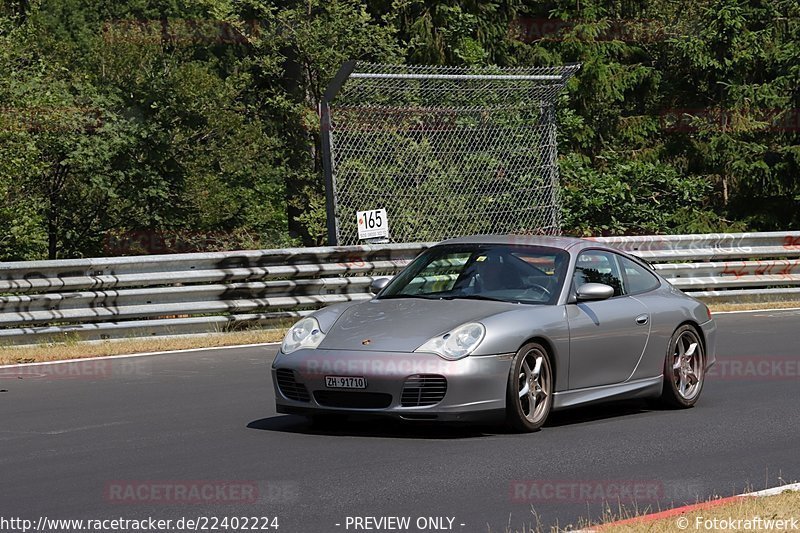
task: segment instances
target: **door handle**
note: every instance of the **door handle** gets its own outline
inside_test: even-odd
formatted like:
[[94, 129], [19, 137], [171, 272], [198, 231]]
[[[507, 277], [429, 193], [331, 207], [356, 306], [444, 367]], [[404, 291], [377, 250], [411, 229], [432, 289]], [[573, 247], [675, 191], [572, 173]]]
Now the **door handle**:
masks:
[[647, 314], [643, 314], [638, 316], [637, 316], [635, 320], [638, 325], [645, 325], [647, 324], [649, 320], [649, 316]]

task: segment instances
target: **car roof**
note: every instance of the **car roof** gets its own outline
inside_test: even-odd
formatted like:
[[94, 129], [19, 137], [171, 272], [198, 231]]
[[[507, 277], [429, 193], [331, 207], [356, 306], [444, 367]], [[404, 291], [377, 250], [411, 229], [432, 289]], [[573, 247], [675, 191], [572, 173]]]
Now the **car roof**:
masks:
[[449, 244], [492, 244], [511, 245], [534, 246], [544, 246], [568, 250], [572, 248], [580, 249], [589, 247], [614, 250], [595, 241], [565, 236], [509, 235], [474, 235], [455, 238], [444, 241], [438, 244], [444, 245]]

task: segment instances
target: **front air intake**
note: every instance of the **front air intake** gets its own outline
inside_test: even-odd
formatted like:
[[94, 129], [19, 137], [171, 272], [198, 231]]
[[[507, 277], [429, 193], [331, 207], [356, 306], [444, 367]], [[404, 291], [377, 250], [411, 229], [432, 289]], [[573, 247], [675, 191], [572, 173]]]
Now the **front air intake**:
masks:
[[404, 407], [417, 407], [434, 405], [443, 400], [447, 390], [447, 381], [444, 376], [432, 374], [421, 374], [408, 377], [404, 384], [401, 399], [401, 405]]
[[290, 369], [277, 369], [276, 374], [278, 387], [282, 395], [288, 399], [303, 402], [309, 402], [310, 398], [308, 391], [304, 385], [296, 381], [294, 371]]

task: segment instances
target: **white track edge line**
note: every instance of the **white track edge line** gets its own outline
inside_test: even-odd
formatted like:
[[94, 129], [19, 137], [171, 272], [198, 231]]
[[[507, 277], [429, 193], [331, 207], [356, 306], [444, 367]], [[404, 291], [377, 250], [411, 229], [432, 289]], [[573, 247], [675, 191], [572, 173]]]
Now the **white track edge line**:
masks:
[[776, 308], [760, 309], [744, 310], [722, 311], [712, 311], [712, 316], [716, 315], [725, 314], [732, 314], [751, 313], [764, 312], [787, 311], [796, 311], [800, 310], [800, 307], [794, 307], [790, 308]]
[[793, 492], [800, 492], [800, 483], [793, 483], [785, 485], [768, 489], [757, 491], [741, 495], [741, 496], [746, 497], [756, 497], [771, 496], [783, 493], [788, 491]]
[[280, 345], [280, 342], [269, 342], [265, 343], [259, 343], [211, 347], [193, 348], [187, 349], [159, 351], [129, 354], [124, 354], [105, 356], [77, 358], [60, 360], [13, 364], [0, 365], [0, 369], [25, 367], [58, 364], [84, 362], [96, 360], [103, 360], [142, 357], [148, 356], [163, 355], [187, 353], [200, 351], [221, 350], [240, 348], [260, 347], [267, 346]]
[[[279, 345], [281, 342], [270, 342], [268, 343], [260, 343], [212, 347], [195, 348], [179, 350], [172, 350], [149, 352], [133, 354], [124, 354], [109, 356], [105, 356], [78, 358], [63, 360], [1, 365], [0, 368], [9, 368], [79, 362], [91, 359], [96, 360], [139, 357], [183, 353], [187, 353], [199, 351], [231, 349], [236, 348], [244, 348], [264, 346]], [[751, 313], [762, 312], [791, 311], [800, 311], [800, 307], [794, 308], [778, 308], [747, 310], [723, 311], [712, 312], [712, 315]]]

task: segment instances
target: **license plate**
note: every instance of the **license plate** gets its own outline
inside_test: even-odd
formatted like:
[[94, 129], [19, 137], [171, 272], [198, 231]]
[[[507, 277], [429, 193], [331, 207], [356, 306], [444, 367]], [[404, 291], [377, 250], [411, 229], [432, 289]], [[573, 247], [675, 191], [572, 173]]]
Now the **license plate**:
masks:
[[346, 376], [325, 376], [325, 387], [332, 388], [366, 389], [368, 383], [364, 377]]

